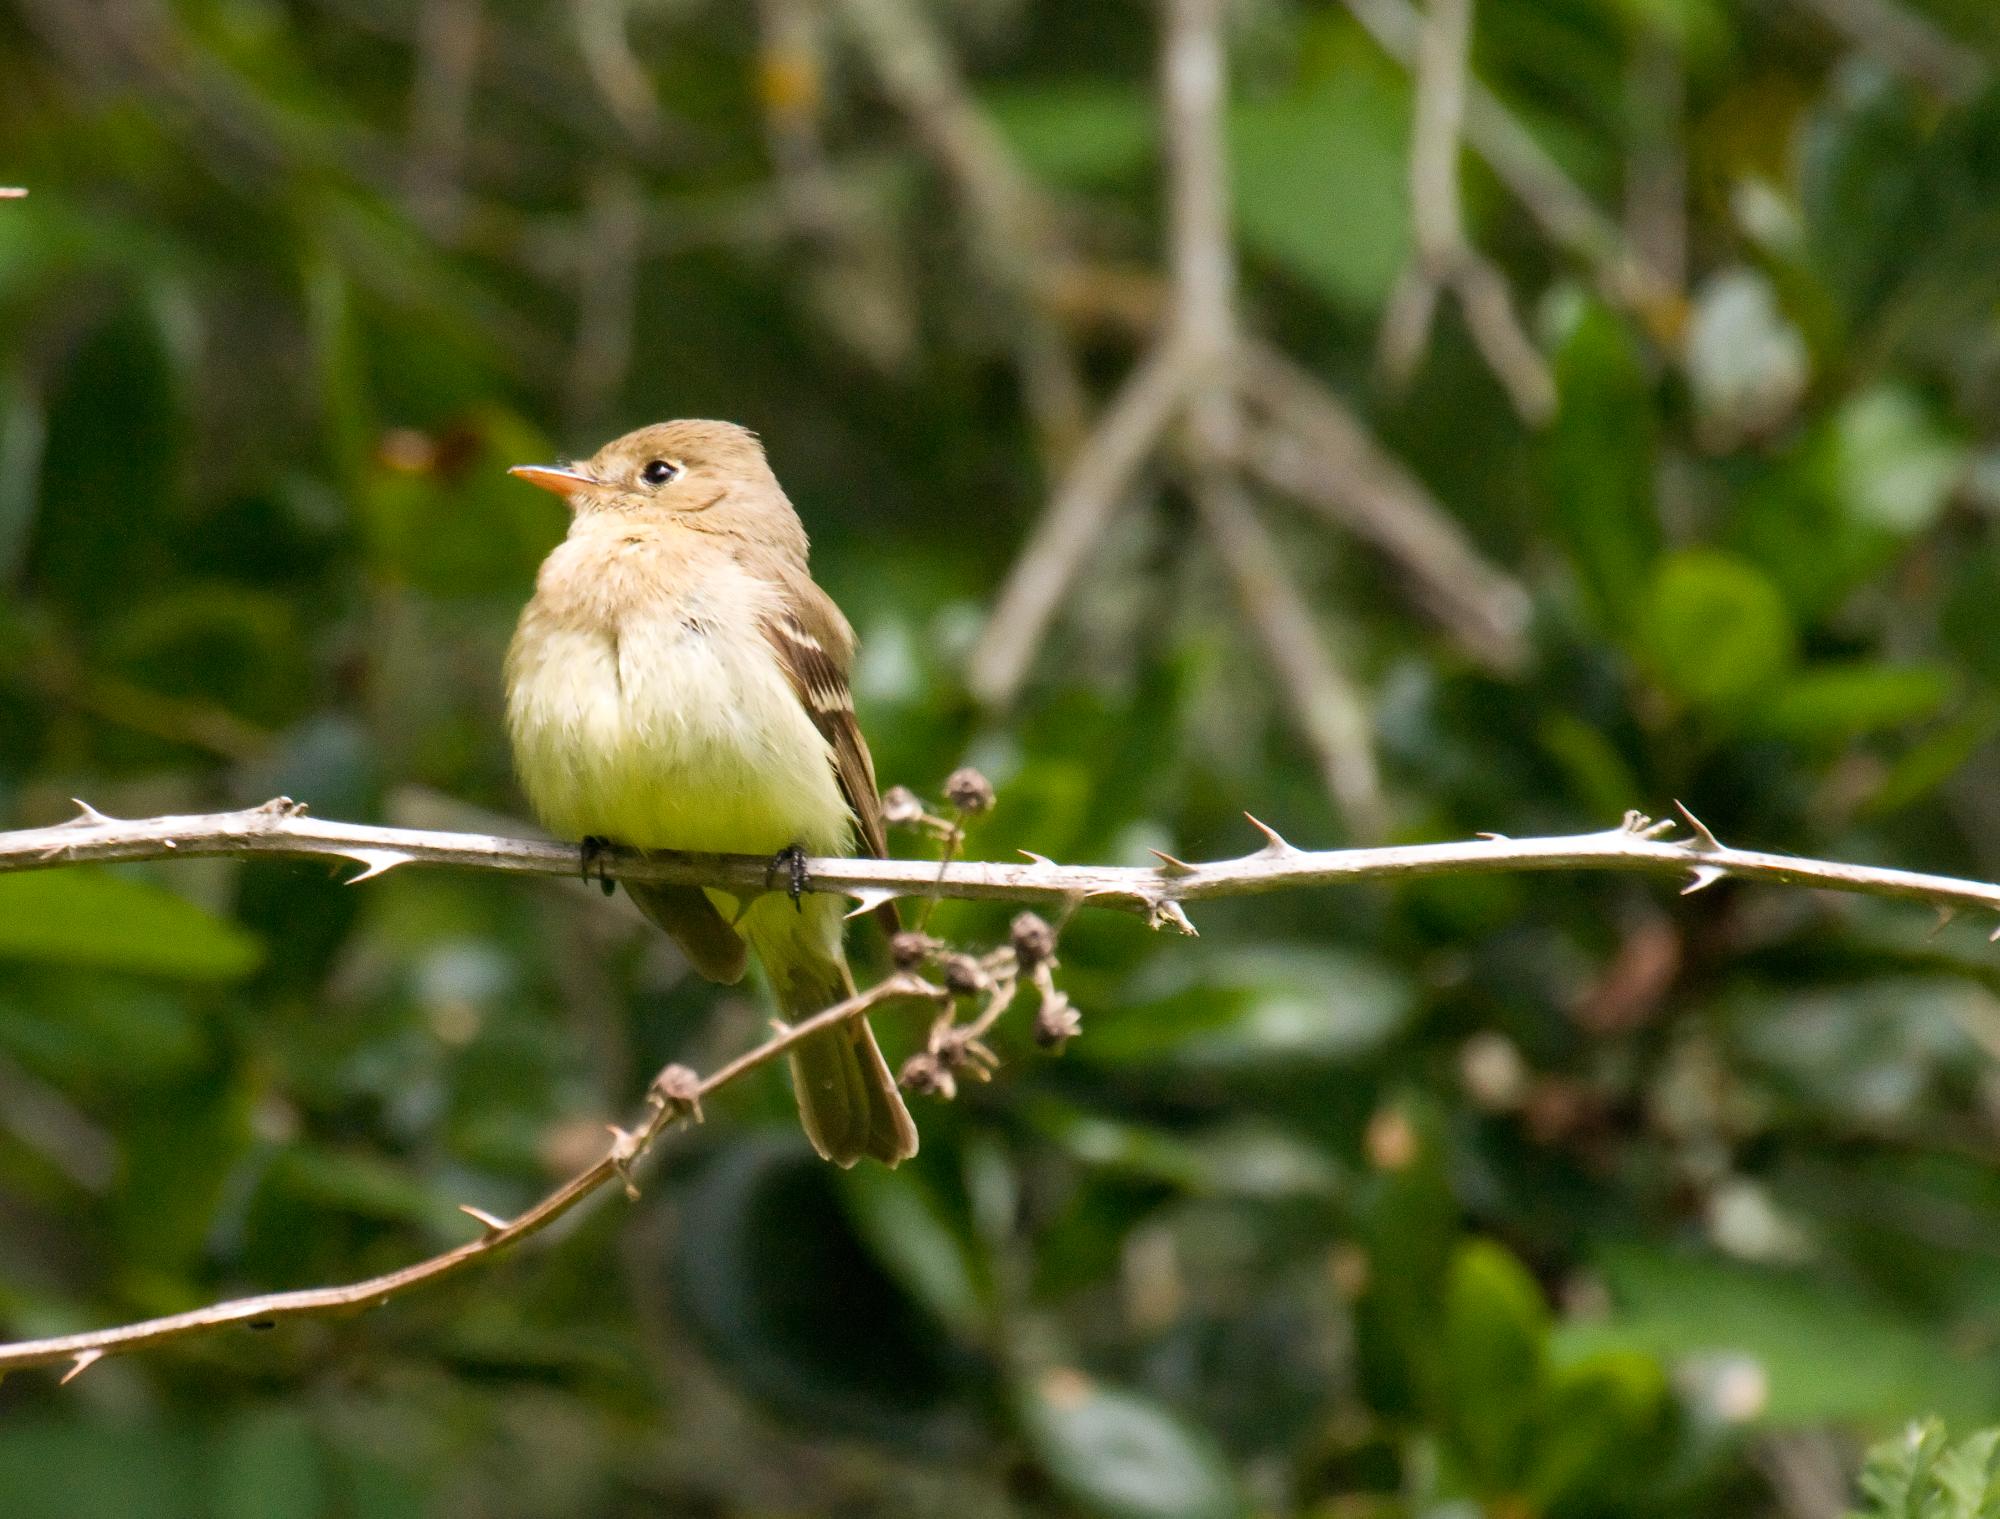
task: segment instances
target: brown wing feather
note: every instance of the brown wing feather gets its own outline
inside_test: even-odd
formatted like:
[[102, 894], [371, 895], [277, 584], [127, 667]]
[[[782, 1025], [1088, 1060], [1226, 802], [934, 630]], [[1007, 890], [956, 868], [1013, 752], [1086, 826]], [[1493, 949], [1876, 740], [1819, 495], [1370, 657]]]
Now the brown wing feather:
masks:
[[873, 763], [853, 710], [847, 675], [854, 639], [839, 611], [817, 586], [808, 581], [802, 586], [789, 586], [784, 608], [764, 623], [764, 630], [801, 701], [831, 749], [841, 789], [856, 820], [859, 846], [867, 854], [881, 859], [888, 851]]

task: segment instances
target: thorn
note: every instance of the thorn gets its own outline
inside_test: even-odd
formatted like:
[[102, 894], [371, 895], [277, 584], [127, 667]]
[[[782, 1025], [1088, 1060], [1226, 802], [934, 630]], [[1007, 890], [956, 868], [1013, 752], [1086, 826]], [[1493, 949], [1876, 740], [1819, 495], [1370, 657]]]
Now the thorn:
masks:
[[361, 872], [344, 883], [351, 886], [380, 875], [398, 866], [411, 863], [414, 857], [400, 851], [364, 849], [342, 850], [344, 856], [365, 866]]
[[495, 1215], [473, 1205], [461, 1204], [458, 1210], [480, 1223], [490, 1236], [504, 1232], [508, 1226], [506, 1221], [499, 1218]]
[[78, 810], [78, 815], [67, 822], [64, 826], [84, 827], [115, 823], [120, 820], [109, 817], [82, 799], [72, 797], [71, 802]]
[[1148, 919], [1148, 926], [1157, 930], [1168, 926], [1184, 936], [1197, 937], [1198, 932], [1177, 900], [1163, 899], [1151, 904]]
[[1148, 852], [1161, 861], [1160, 873], [1170, 877], [1179, 877], [1195, 874], [1196, 867], [1165, 852], [1150, 848]]
[[1481, 830], [1475, 833], [1476, 838], [1483, 841], [1498, 842], [1508, 841], [1508, 836], [1502, 833]]
[[1996, 927], [1989, 935], [1989, 942], [2000, 942], [2000, 927]]
[[70, 1367], [61, 1377], [59, 1385], [66, 1386], [104, 1357], [105, 1353], [102, 1349], [88, 1349], [77, 1353]]
[[1698, 852], [1722, 852], [1724, 848], [1712, 832], [1683, 804], [1677, 800], [1674, 805], [1695, 835], [1697, 843], [1693, 846]]
[[1723, 867], [1710, 865], [1693, 867], [1690, 881], [1682, 889], [1680, 895], [1685, 896], [1694, 894], [1724, 879], [1728, 873]]
[[631, 1202], [639, 1202], [641, 1194], [631, 1175], [630, 1167], [639, 1154], [640, 1144], [638, 1136], [615, 1124], [606, 1126], [614, 1140], [609, 1158], [611, 1166], [621, 1179], [627, 1199]]
[[1261, 852], [1271, 855], [1287, 855], [1300, 852], [1274, 829], [1247, 811], [1243, 814], [1246, 819], [1264, 838], [1265, 844]]
[[272, 798], [259, 806], [255, 811], [281, 818], [286, 818], [298, 816], [306, 812], [308, 805], [283, 795]]
[[1957, 907], [1949, 904], [1935, 904], [1936, 920], [1927, 938], [1927, 942], [1935, 941], [1956, 918], [1958, 911]]
[[1039, 866], [1054, 867], [1054, 862], [1045, 856], [1023, 848], [1017, 851], [1031, 862]]
[[848, 920], [866, 915], [885, 904], [896, 900], [902, 893], [893, 889], [874, 887], [862, 887], [845, 893], [858, 904], [843, 916]]
[[169, 851], [176, 850], [178, 846], [177, 841], [170, 837], [161, 839], [162, 846]]

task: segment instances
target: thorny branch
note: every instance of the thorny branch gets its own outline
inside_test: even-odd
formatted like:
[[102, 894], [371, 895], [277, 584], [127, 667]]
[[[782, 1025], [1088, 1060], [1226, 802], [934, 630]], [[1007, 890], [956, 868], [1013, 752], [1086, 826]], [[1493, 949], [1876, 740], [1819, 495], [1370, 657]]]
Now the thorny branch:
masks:
[[[1487, 836], [1471, 841], [1328, 850], [1297, 849], [1260, 823], [1265, 846], [1238, 858], [1195, 864], [1162, 856], [1158, 866], [1062, 865], [1033, 855], [1024, 862], [814, 858], [804, 862], [811, 889], [879, 901], [902, 896], [1014, 902], [1063, 913], [1081, 905], [1134, 913], [1156, 926], [1193, 932], [1183, 909], [1195, 903], [1307, 888], [1444, 875], [1587, 870], [1688, 877], [1696, 887], [1727, 877], [1918, 901], [1943, 909], [2000, 911], [2000, 885], [1914, 871], [1812, 859], [1724, 846], [1690, 817], [1691, 837], [1668, 837], [1672, 826], [1633, 812], [1619, 826], [1598, 832], [1527, 839]], [[70, 823], [0, 834], [0, 873], [82, 863], [229, 856], [277, 856], [354, 862], [363, 866], [354, 883], [405, 865], [441, 865], [533, 876], [574, 876], [580, 863], [573, 845], [492, 835], [351, 824], [312, 819], [300, 804], [282, 797], [253, 810], [120, 821], [88, 808]], [[770, 861], [763, 857], [648, 853], [611, 846], [592, 858], [609, 878], [699, 885], [752, 894], [768, 889]]]
[[[1442, 875], [1561, 870], [1620, 871], [1684, 877], [1686, 894], [1731, 877], [1918, 901], [1950, 914], [1963, 908], [2000, 912], [2000, 885], [1897, 869], [1800, 858], [1727, 846], [1683, 808], [1687, 833], [1633, 811], [1615, 828], [1579, 835], [1324, 851], [1300, 850], [1254, 818], [1265, 844], [1242, 858], [1195, 864], [1161, 854], [1153, 867], [1065, 866], [1032, 856], [1027, 863], [817, 859], [806, 862], [812, 885], [875, 903], [897, 894], [1045, 904], [1064, 917], [1081, 905], [1140, 912], [1152, 926], [1194, 932], [1183, 904], [1306, 887]], [[963, 1074], [985, 1079], [995, 1061], [984, 1036], [1016, 1001], [1024, 982], [1036, 989], [1035, 1040], [1057, 1048], [1078, 1030], [1077, 1013], [1054, 982], [1056, 930], [1031, 912], [1015, 918], [1009, 943], [980, 957], [961, 953], [919, 931], [900, 935], [892, 945], [898, 968], [886, 981], [782, 1031], [705, 1077], [671, 1065], [654, 1078], [642, 1119], [631, 1129], [615, 1128], [603, 1156], [511, 1220], [465, 1208], [484, 1229], [479, 1237], [413, 1265], [356, 1283], [252, 1297], [109, 1329], [0, 1345], [0, 1372], [67, 1362], [66, 1381], [108, 1355], [231, 1327], [360, 1311], [461, 1271], [546, 1228], [615, 1181], [632, 1187], [632, 1173], [662, 1133], [681, 1117], [700, 1118], [700, 1102], [827, 1026], [899, 1000], [937, 1008], [923, 1051], [906, 1063], [901, 1079], [910, 1089], [950, 1097]], [[264, 855], [353, 861], [364, 866], [355, 882], [407, 864], [451, 865], [520, 874], [568, 875], [579, 863], [572, 846], [505, 837], [324, 822], [308, 818], [300, 804], [280, 798], [250, 811], [131, 820], [113, 819], [89, 807], [64, 825], [0, 834], [0, 874], [88, 862]], [[764, 887], [770, 862], [758, 857], [671, 855], [610, 848], [595, 861], [610, 877], [696, 884], [754, 892]], [[960, 1001], [977, 1009], [961, 1019]]]
[[1441, 295], [1455, 295], [1476, 345], [1525, 422], [1542, 426], [1554, 416], [1558, 399], [1554, 379], [1541, 355], [1519, 325], [1509, 289], [1500, 271], [1471, 245], [1464, 228], [1459, 192], [1459, 165], [1468, 81], [1473, 0], [1429, 0], [1418, 49], [1416, 110], [1410, 173], [1415, 250], [1384, 315], [1380, 340], [1381, 363], [1393, 386], [1406, 386], [1422, 364]]

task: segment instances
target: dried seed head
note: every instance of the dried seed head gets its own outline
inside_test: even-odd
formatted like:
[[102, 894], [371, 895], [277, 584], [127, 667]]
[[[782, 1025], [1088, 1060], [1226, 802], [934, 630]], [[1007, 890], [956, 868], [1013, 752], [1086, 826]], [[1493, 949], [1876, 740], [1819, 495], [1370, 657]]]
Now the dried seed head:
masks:
[[907, 787], [899, 785], [888, 789], [881, 797], [881, 811], [884, 822], [891, 826], [904, 826], [920, 822], [924, 816], [924, 808], [915, 794]]
[[899, 1080], [902, 1087], [916, 1095], [937, 1096], [949, 1101], [955, 1096], [956, 1084], [952, 1074], [933, 1056], [927, 1053], [919, 1053], [910, 1057], [903, 1066]]
[[1056, 946], [1056, 932], [1048, 922], [1035, 913], [1024, 911], [1016, 916], [1011, 922], [1011, 940], [1021, 970], [1025, 973], [1052, 959]]
[[939, 956], [938, 965], [944, 986], [955, 995], [969, 995], [983, 992], [991, 986], [991, 978], [976, 958], [961, 952], [951, 952]]
[[1063, 993], [1056, 992], [1045, 998], [1038, 1010], [1034, 1024], [1033, 1036], [1037, 1045], [1044, 1048], [1059, 1051], [1069, 1039], [1079, 1034], [1081, 1030], [1080, 1012]]
[[941, 947], [940, 942], [931, 936], [916, 930], [903, 930], [890, 939], [890, 951], [894, 964], [901, 970], [914, 970], [930, 959]]
[[969, 815], [979, 815], [990, 811], [995, 804], [995, 793], [991, 782], [979, 771], [970, 767], [962, 767], [951, 774], [945, 782], [944, 791], [947, 800], [962, 813]]

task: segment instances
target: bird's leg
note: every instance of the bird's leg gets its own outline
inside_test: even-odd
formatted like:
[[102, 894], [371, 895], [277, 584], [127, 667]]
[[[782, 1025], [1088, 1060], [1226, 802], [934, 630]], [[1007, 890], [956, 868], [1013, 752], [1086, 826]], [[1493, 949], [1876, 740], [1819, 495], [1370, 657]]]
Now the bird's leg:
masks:
[[777, 852], [771, 859], [766, 876], [766, 890], [770, 889], [774, 878], [781, 869], [785, 872], [787, 891], [796, 909], [802, 910], [801, 899], [808, 886], [808, 875], [806, 867], [807, 854], [803, 846], [794, 843]]
[[609, 897], [615, 890], [615, 883], [605, 870], [602, 857], [611, 846], [611, 841], [603, 836], [591, 835], [583, 839], [580, 846], [581, 866], [581, 877], [587, 884], [592, 878], [593, 870], [604, 894]]

